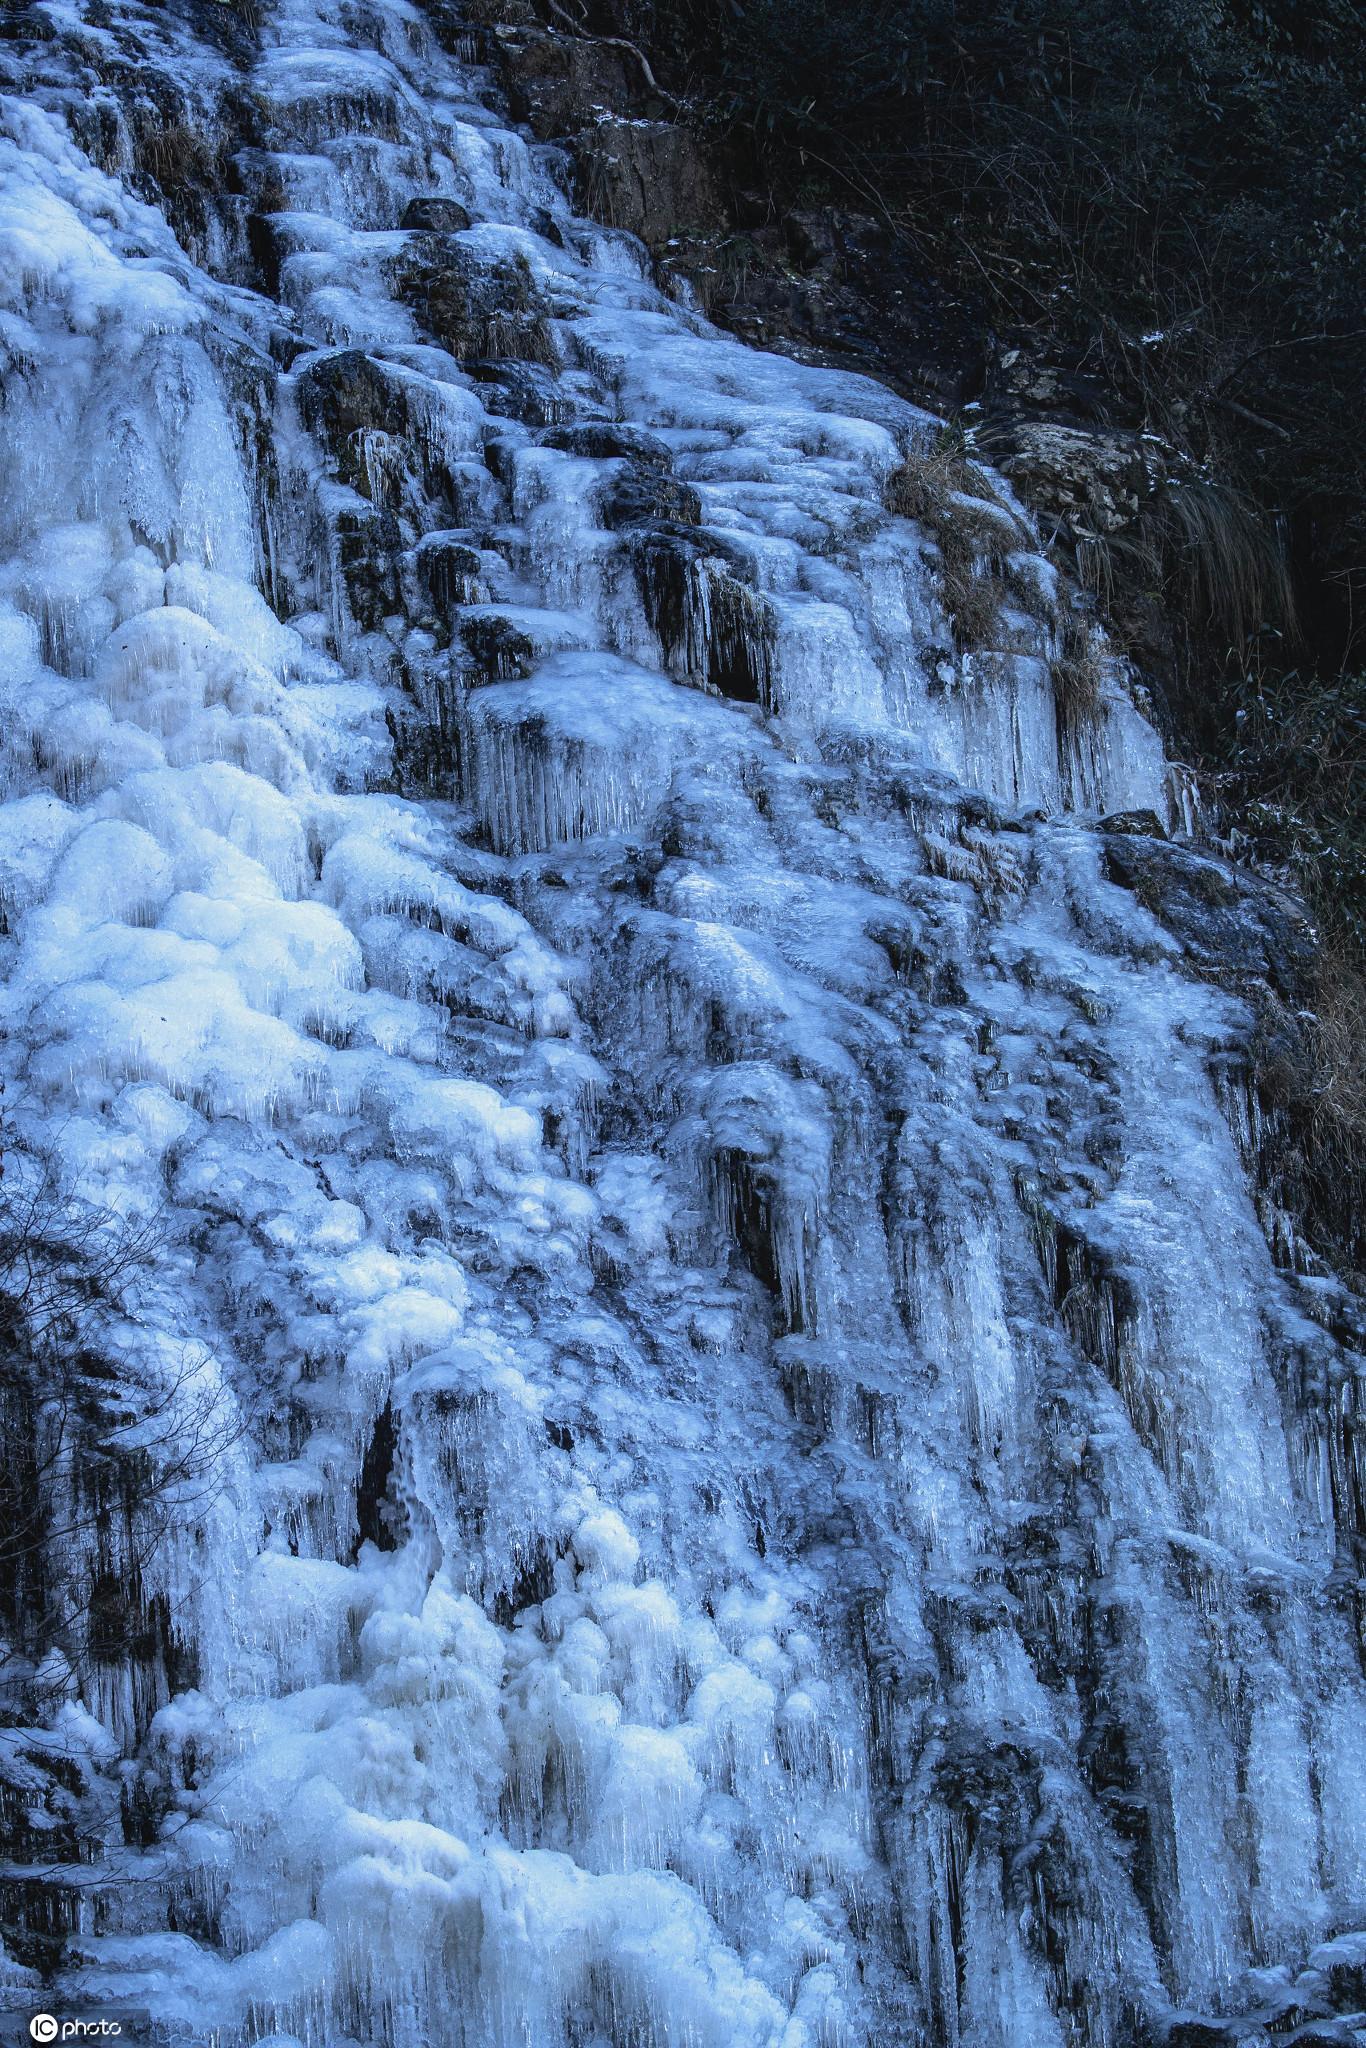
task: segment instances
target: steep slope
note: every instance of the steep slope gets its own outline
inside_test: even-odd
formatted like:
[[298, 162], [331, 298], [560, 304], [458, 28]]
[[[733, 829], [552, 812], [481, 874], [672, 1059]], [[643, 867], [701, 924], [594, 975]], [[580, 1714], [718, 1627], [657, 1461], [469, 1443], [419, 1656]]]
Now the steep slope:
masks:
[[559, 2048], [792, 2048], [1160, 2039], [1178, 2015], [1248, 2012], [1350, 2039], [1366, 1937], [1315, 1947], [1366, 1920], [1366, 1761], [1361, 1748], [1359, 1359], [1340, 1342], [1351, 1305], [1293, 1268], [1257, 1182], [1244, 1003], [1196, 969], [1213, 953], [1274, 982], [1294, 915], [1170, 831], [1195, 822], [1119, 666], [1092, 644], [1093, 688], [1067, 694], [1064, 649], [1087, 633], [1005, 485], [980, 472], [950, 513], [1000, 594], [989, 649], [956, 645], [940, 537], [885, 510], [890, 479], [934, 444], [935, 423], [872, 384], [748, 350], [656, 291], [637, 243], [572, 216], [547, 156], [509, 127], [449, 8], [320, 0], [154, 7], [43, 0], [6, 23], [1, 137], [5, 1015], [10, 1207], [135, 1256], [105, 1296], [68, 1399], [19, 1355], [10, 1429], [41, 1508], [42, 1574], [11, 1573], [5, 1920], [15, 2007], [142, 2008], [158, 2040]]

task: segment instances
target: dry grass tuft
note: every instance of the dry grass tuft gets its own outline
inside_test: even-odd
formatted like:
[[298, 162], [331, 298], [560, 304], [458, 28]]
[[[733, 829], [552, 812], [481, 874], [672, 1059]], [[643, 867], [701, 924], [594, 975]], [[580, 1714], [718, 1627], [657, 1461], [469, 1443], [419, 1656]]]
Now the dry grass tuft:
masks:
[[889, 513], [915, 521], [929, 533], [940, 551], [943, 580], [942, 594], [959, 652], [988, 648], [998, 635], [1002, 607], [1009, 593], [1004, 562], [1012, 544], [1026, 540], [1016, 520], [983, 471], [970, 461], [948, 435], [931, 444], [912, 448], [884, 485], [884, 503]]
[[1342, 950], [1328, 946], [1322, 955], [1314, 1033], [1319, 1079], [1319, 1114], [1332, 1131], [1351, 1134], [1352, 1149], [1358, 1162], [1366, 1161], [1366, 1060], [1362, 1060], [1366, 1037], [1366, 967]]
[[167, 195], [173, 195], [187, 188], [202, 190], [214, 181], [215, 153], [204, 136], [182, 121], [149, 127], [139, 140], [138, 153], [141, 167]]
[[1339, 942], [1326, 934], [1320, 953], [1310, 1040], [1313, 1059], [1314, 1097], [1307, 1141], [1311, 1164], [1322, 1187], [1334, 1190], [1343, 1236], [1358, 1243], [1366, 1214], [1366, 1064], [1362, 1049], [1366, 1042], [1366, 964], [1354, 947]]
[[1108, 535], [1090, 535], [1077, 543], [1077, 567], [1082, 580], [1110, 619], [1122, 620], [1136, 592], [1152, 592], [1193, 631], [1244, 660], [1268, 627], [1290, 644], [1299, 633], [1292, 577], [1281, 534], [1240, 494], [1207, 479], [1190, 477], [1165, 485], [1130, 527]]
[[1059, 731], [1074, 732], [1085, 722], [1095, 716], [1100, 706], [1104, 676], [1103, 643], [1100, 633], [1087, 619], [1072, 610], [1063, 616], [1059, 634], [1059, 646], [1050, 668]]
[[884, 489], [884, 504], [894, 514], [933, 527], [941, 520], [952, 493], [963, 488], [966, 464], [942, 436], [938, 441], [909, 451], [901, 464], [888, 476]]

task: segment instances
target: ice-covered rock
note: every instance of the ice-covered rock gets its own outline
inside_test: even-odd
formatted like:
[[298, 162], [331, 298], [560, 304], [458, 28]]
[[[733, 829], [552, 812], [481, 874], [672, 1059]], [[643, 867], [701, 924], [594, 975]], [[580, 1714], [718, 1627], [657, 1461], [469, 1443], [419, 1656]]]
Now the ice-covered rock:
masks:
[[[1221, 969], [1264, 928], [1213, 855], [1150, 834], [1189, 825], [1158, 741], [1113, 657], [1081, 707], [1059, 701], [1058, 581], [1006, 486], [949, 514], [993, 529], [1022, 602], [974, 649], [952, 628], [935, 537], [885, 509], [886, 478], [935, 425], [872, 383], [743, 348], [655, 289], [638, 244], [573, 214], [547, 153], [498, 107], [459, 8], [407, 0], [38, 0], [0, 42], [0, 644], [6, 1219], [29, 1210], [115, 1264], [85, 1359], [5, 1422], [38, 1504], [43, 1568], [5, 1607], [14, 1707], [0, 1745], [12, 1853], [0, 1872], [10, 2002], [146, 2008], [168, 2043], [495, 2048], [1108, 2048], [1270, 2011], [1307, 2024], [1357, 1999], [1366, 1871], [1360, 1636], [1360, 1368], [1267, 1245], [1232, 1104], [1250, 1022]], [[158, 77], [186, 132], [148, 156], [144, 98]], [[174, 163], [197, 172], [193, 249], [167, 223]]]

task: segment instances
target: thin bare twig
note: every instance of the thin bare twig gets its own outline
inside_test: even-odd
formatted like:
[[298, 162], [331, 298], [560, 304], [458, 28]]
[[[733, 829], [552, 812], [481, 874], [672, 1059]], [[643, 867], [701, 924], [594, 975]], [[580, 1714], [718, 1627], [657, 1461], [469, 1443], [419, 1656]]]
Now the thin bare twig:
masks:
[[673, 95], [660, 86], [648, 60], [637, 44], [625, 38], [613, 36], [594, 36], [588, 33], [580, 23], [576, 23], [559, 0], [545, 0], [548, 8], [576, 40], [596, 43], [604, 46], [623, 49], [633, 56], [639, 66], [648, 90], [674, 107], [680, 104]]

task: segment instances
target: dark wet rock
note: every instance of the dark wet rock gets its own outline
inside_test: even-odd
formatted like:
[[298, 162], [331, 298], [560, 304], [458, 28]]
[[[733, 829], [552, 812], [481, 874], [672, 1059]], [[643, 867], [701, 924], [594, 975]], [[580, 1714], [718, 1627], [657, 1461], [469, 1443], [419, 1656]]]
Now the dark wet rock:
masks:
[[578, 137], [576, 151], [581, 198], [586, 211], [604, 223], [635, 235], [651, 247], [663, 247], [674, 237], [719, 226], [723, 217], [712, 176], [694, 137], [686, 130], [669, 122], [608, 119], [602, 119]]
[[1163, 2038], [1165, 2048], [1260, 2048], [1267, 2038], [1260, 2029], [1240, 2020], [1182, 2014], [1175, 2019]]
[[1302, 905], [1287, 892], [1254, 875], [1185, 844], [1164, 841], [1145, 832], [1111, 825], [1103, 834], [1104, 860], [1110, 879], [1129, 889], [1181, 944], [1190, 963], [1201, 972], [1236, 985], [1261, 980], [1286, 998], [1296, 997], [1313, 967], [1313, 934]]
[[1310, 1958], [1310, 1973], [1322, 1982], [1325, 1997], [1334, 2009], [1359, 2013], [1366, 2010], [1366, 1931], [1341, 1934], [1315, 1951]]
[[569, 404], [560, 390], [554, 373], [541, 364], [524, 361], [476, 358], [462, 362], [461, 366], [466, 374], [481, 386], [481, 396], [487, 410], [535, 427], [542, 427], [559, 422], [569, 410]]
[[969, 1817], [975, 1833], [986, 1833], [992, 1840], [1022, 1839], [1027, 1830], [1028, 1818], [1037, 1805], [1039, 1760], [1025, 1744], [996, 1738], [968, 1723], [946, 1734], [935, 1767], [935, 1789], [948, 1807]]
[[961, 407], [980, 393], [985, 359], [982, 348], [942, 286], [915, 263], [905, 240], [891, 233], [884, 222], [852, 210], [828, 207], [776, 216], [764, 195], [754, 195], [747, 207], [741, 194], [722, 229], [674, 236], [656, 253], [661, 279], [684, 279], [710, 316], [747, 341], [806, 361], [858, 369], [913, 398], [946, 409]]
[[386, 1402], [376, 1421], [360, 1474], [356, 1506], [357, 1534], [355, 1549], [358, 1555], [362, 1543], [371, 1542], [380, 1552], [396, 1549], [405, 1525], [404, 1509], [393, 1485], [394, 1469], [400, 1432], [391, 1403]]
[[600, 496], [600, 517], [603, 525], [611, 530], [667, 522], [693, 526], [700, 522], [701, 506], [697, 492], [689, 485], [660, 470], [638, 463], [625, 464], [603, 487]]
[[267, 297], [278, 297], [282, 267], [290, 247], [290, 238], [279, 217], [268, 213], [254, 212], [247, 216], [246, 227], [248, 246], [254, 265], [257, 285]]
[[308, 343], [297, 334], [281, 323], [271, 327], [268, 344], [271, 360], [279, 369], [287, 371], [293, 368], [300, 358], [310, 352]]
[[545, 445], [577, 455], [598, 459], [625, 458], [663, 468], [671, 467], [672, 457], [668, 445], [647, 430], [608, 422], [586, 421], [554, 427], [543, 436]]
[[680, 590], [688, 569], [701, 562], [712, 562], [744, 580], [751, 572], [742, 550], [728, 536], [702, 526], [662, 523], [630, 537], [628, 544], [641, 581], [652, 626], [670, 638], [674, 637], [666, 605], [661, 611], [661, 593], [667, 589]]
[[983, 390], [984, 407], [1001, 415], [1038, 415], [1072, 427], [1109, 425], [1113, 396], [1100, 381], [1074, 366], [1049, 359], [1019, 342], [1008, 344], [993, 342], [989, 351]]
[[460, 637], [474, 664], [478, 680], [488, 682], [526, 678], [533, 672], [537, 658], [537, 650], [531, 637], [514, 620], [497, 613], [485, 613], [463, 620], [460, 626]]
[[409, 422], [409, 405], [400, 378], [371, 356], [360, 350], [346, 350], [314, 360], [298, 376], [298, 405], [305, 424], [337, 453], [350, 438], [362, 432], [404, 433]]
[[702, 528], [677, 523], [644, 527], [630, 532], [627, 545], [648, 620], [658, 636], [668, 667], [683, 679], [708, 687], [736, 701], [769, 705], [772, 700], [772, 668], [777, 637], [769, 603], [748, 582], [749, 571], [741, 552], [719, 535]]
[[399, 566], [403, 540], [397, 519], [386, 510], [367, 505], [343, 507], [336, 521], [338, 562], [353, 617], [362, 630], [374, 631], [403, 607]]
[[423, 416], [423, 384], [360, 350], [347, 350], [313, 360], [298, 373], [297, 400], [302, 422], [324, 445], [334, 461], [338, 479], [367, 499], [401, 515], [415, 528], [433, 524], [434, 511], [443, 525], [454, 523], [462, 493], [459, 481], [443, 461]]
[[479, 602], [484, 594], [481, 558], [476, 550], [459, 537], [436, 532], [424, 537], [414, 552], [413, 563], [420, 590], [439, 618], [447, 617], [456, 607]]
[[448, 234], [460, 233], [471, 226], [471, 217], [467, 209], [457, 200], [442, 196], [428, 196], [414, 199], [407, 206], [400, 224], [403, 229]]
[[[580, 127], [589, 109], [628, 115], [642, 109], [642, 95], [650, 96], [638, 59], [620, 44], [598, 39], [558, 35], [530, 26], [519, 33], [500, 35], [496, 52], [515, 118], [526, 123], [539, 140], [565, 136]], [[655, 112], [664, 112], [662, 105], [655, 101]]]
[[447, 233], [414, 233], [404, 253], [391, 265], [395, 293], [412, 311], [427, 335], [458, 359], [491, 359], [556, 364], [559, 360], [549, 322], [549, 309], [524, 258], [519, 253], [493, 263], [481, 261]]
[[1168, 835], [1166, 827], [1154, 811], [1148, 810], [1134, 810], [1113, 814], [1101, 820], [1101, 829], [1108, 832], [1165, 839]]
[[694, 606], [694, 579], [699, 566], [708, 558], [707, 537], [684, 528], [658, 527], [630, 535], [629, 552], [647, 619], [659, 638], [667, 663], [689, 667], [689, 624]]

